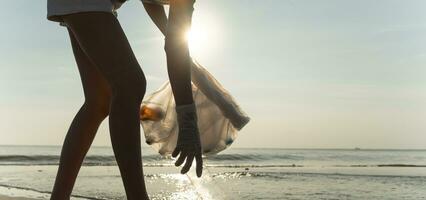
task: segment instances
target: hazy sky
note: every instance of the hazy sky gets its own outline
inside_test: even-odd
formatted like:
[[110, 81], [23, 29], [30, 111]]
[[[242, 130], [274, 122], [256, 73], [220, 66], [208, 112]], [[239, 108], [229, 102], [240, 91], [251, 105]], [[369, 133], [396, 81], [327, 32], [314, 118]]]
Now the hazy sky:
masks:
[[[426, 148], [426, 1], [360, 0], [197, 0], [194, 16], [194, 28], [198, 35], [197, 43], [192, 46], [192, 55], [212, 73], [234, 96], [253, 120], [239, 135], [234, 147], [329, 148]], [[3, 8], [0, 14], [0, 144], [38, 144], [61, 145], [71, 120], [83, 102], [83, 96], [77, 69], [72, 54], [66, 29], [46, 20], [46, 1], [15, 0], [2, 2]], [[156, 30], [138, 1], [132, 0], [119, 11], [119, 17], [143, 69], [148, 77], [148, 93], [158, 88], [167, 78], [163, 41], [160, 32]], [[111, 145], [105, 120], [95, 141], [95, 145]]]

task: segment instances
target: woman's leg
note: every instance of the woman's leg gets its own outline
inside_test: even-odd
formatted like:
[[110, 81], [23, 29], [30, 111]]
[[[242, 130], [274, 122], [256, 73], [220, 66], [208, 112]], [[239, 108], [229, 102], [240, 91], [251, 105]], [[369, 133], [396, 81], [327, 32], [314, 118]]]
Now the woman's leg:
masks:
[[139, 113], [140, 104], [145, 93], [146, 83], [145, 77], [141, 69], [126, 37], [117, 19], [111, 13], [93, 12], [88, 13], [81, 13], [70, 15], [64, 17], [65, 22], [72, 32], [83, 51], [96, 66], [100, 72], [106, 79], [112, 91], [112, 97], [109, 115], [110, 131], [113, 148], [120, 171], [127, 195], [127, 199], [132, 200], [137, 200], [148, 199], [143, 176], [141, 156], [140, 130]]
[[193, 99], [191, 85], [191, 63], [192, 63], [189, 52], [188, 43], [185, 37], [188, 30], [190, 29], [192, 18], [194, 0], [173, 0], [170, 4], [168, 23], [166, 35], [165, 49], [167, 57], [168, 74], [176, 103], [177, 106], [182, 105], [193, 104]]
[[51, 199], [68, 199], [70, 195], [83, 160], [96, 134], [98, 128], [101, 123], [107, 116], [109, 112], [109, 106], [111, 97], [111, 93], [108, 85], [106, 81], [93, 64], [83, 52], [71, 32], [70, 37], [73, 50], [76, 61], [79, 71], [84, 91], [85, 101], [75, 117], [69, 129], [63, 145], [59, 167]]

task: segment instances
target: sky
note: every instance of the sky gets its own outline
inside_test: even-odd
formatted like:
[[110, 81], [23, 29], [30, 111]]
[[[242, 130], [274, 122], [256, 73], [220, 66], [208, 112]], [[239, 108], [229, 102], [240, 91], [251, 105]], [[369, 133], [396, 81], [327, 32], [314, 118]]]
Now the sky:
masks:
[[[426, 149], [426, 11], [426, 1], [420, 0], [405, 1], [401, 0], [319, 0], [197, 0], [193, 21], [194, 38], [191, 44], [191, 55], [209, 70], [235, 98], [252, 120], [240, 133], [232, 147], [279, 148], [385, 148]], [[71, 49], [66, 29], [46, 20], [46, 1], [15, 0], [2, 2], [3, 8], [0, 14], [0, 144], [16, 145], [61, 145], [70, 122], [84, 100], [78, 73]], [[147, 93], [151, 93], [167, 80], [166, 64], [161, 33], [154, 27], [139, 1], [131, 0], [119, 10], [119, 19], [148, 80]], [[107, 119], [102, 125], [93, 145], [110, 146]]]

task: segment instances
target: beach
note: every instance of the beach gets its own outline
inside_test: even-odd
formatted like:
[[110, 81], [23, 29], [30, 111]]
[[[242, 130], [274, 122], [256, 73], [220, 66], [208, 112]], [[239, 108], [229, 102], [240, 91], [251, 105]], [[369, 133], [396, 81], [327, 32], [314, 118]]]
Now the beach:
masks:
[[[426, 166], [426, 151], [396, 150], [338, 150], [246, 149], [232, 148], [217, 156], [205, 158], [205, 169], [202, 178], [197, 178], [192, 169], [188, 175], [179, 175], [179, 168], [173, 167], [173, 160], [169, 158], [162, 158], [150, 149], [143, 149], [144, 154], [143, 158], [145, 179], [151, 199], [238, 199], [389, 199], [424, 199], [426, 195]], [[47, 199], [55, 178], [57, 167], [58, 151], [60, 147], [26, 147], [27, 149], [15, 149], [19, 147], [3, 147], [0, 151], [0, 195], [11, 197], [24, 197], [31, 199]], [[125, 199], [123, 187], [118, 169], [108, 147], [93, 148], [88, 156], [81, 170], [73, 192], [73, 199]], [[3, 155], [13, 150], [17, 154], [27, 154], [26, 156], [10, 155]]]
[[11, 197], [0, 195], [0, 200], [33, 200], [33, 199], [21, 197]]

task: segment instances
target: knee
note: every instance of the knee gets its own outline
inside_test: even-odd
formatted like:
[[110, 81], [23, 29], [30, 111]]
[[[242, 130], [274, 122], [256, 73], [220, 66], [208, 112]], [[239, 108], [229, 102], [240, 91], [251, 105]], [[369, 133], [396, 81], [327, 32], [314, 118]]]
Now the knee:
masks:
[[119, 99], [125, 101], [129, 103], [135, 102], [140, 104], [145, 94], [146, 90], [146, 80], [145, 76], [139, 66], [136, 70], [130, 70], [127, 72], [121, 75], [121, 77], [117, 79], [112, 88], [113, 96], [114, 99]]
[[83, 107], [89, 112], [93, 114], [93, 115], [102, 119], [106, 118], [109, 115], [110, 109], [111, 95], [107, 94], [96, 94], [98, 95], [94, 95], [91, 97], [87, 97], [85, 100]]

